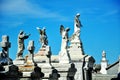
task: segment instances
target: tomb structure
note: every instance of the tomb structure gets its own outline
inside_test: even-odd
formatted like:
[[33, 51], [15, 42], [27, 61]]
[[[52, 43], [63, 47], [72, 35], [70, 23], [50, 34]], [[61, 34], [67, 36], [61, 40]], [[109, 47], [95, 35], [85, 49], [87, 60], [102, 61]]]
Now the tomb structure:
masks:
[[[20, 72], [21, 71], [23, 73], [23, 77], [29, 77], [33, 78], [36, 77], [36, 79], [39, 78], [43, 80], [45, 80], [41, 78], [43, 77], [48, 78], [48, 80], [85, 80], [92, 80], [92, 72], [93, 66], [95, 61], [93, 57], [86, 54], [85, 53], [83, 47], [82, 42], [80, 38], [81, 30], [82, 25], [80, 20], [79, 19], [80, 15], [81, 14], [77, 13], [74, 20], [74, 31], [71, 37], [68, 36], [68, 30], [69, 32], [70, 28], [64, 28], [64, 27], [62, 24], [60, 27], [60, 33], [62, 37], [61, 48], [58, 54], [59, 55], [52, 55], [51, 47], [48, 44], [47, 36], [45, 28], [41, 29], [38, 26], [37, 29], [39, 32], [40, 36], [40, 40], [41, 46], [37, 53], [34, 53], [34, 49], [35, 49], [34, 45], [34, 41], [31, 40], [28, 45], [28, 49], [29, 53], [25, 57], [21, 56], [23, 55], [24, 45], [24, 39], [26, 39], [30, 36], [29, 34], [25, 36], [24, 32], [22, 31], [21, 30], [18, 36], [18, 42], [19, 40], [18, 49], [16, 60], [13, 61], [13, 64], [18, 66]], [[68, 42], [70, 42], [70, 45], [68, 45]], [[35, 75], [36, 72], [39, 75]], [[22, 42], [21, 40], [22, 37]], [[17, 68], [16, 71], [18, 70]], [[42, 73], [41, 71], [42, 69]]]

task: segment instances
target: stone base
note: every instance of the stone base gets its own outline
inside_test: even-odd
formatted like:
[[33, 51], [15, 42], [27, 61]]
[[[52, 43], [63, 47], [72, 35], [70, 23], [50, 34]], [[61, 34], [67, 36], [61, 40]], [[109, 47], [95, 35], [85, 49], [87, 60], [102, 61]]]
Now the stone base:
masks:
[[13, 64], [16, 65], [24, 65], [25, 64], [25, 60], [17, 60], [17, 59], [13, 61]]
[[70, 53], [70, 57], [72, 61], [78, 61], [84, 57], [85, 55], [83, 49], [82, 44], [79, 40], [79, 42], [71, 42], [71, 44], [68, 49], [69, 53]]
[[38, 63], [36, 64], [42, 68], [47, 68], [51, 69], [52, 67], [52, 65], [48, 63]]
[[46, 57], [48, 56], [35, 56], [34, 59], [34, 61], [38, 63], [38, 62], [41, 63], [48, 63], [49, 62], [49, 58]]
[[21, 65], [20, 67], [19, 65], [19, 70], [23, 72], [32, 72], [34, 70], [34, 66], [32, 65]]
[[46, 63], [44, 62], [49, 63], [49, 59], [51, 55], [50, 53], [51, 51], [49, 46], [45, 46], [47, 47], [42, 48], [35, 54], [34, 55], [34, 60], [35, 62]]
[[27, 63], [26, 61], [24, 65], [34, 66], [34, 62], [31, 60], [27, 60]]
[[18, 56], [20, 57], [16, 57], [16, 60], [24, 60], [23, 56]]
[[70, 63], [70, 58], [67, 52], [63, 53], [64, 52], [60, 52], [59, 55], [59, 63]]

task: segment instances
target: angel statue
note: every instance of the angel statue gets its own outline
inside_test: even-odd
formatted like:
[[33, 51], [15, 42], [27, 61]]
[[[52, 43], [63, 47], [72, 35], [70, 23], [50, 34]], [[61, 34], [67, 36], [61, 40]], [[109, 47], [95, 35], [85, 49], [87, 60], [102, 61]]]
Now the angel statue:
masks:
[[60, 27], [60, 31], [62, 38], [61, 46], [61, 50], [59, 54], [59, 59], [60, 61], [58, 62], [63, 63], [69, 63], [70, 61], [70, 57], [67, 49], [68, 43], [68, 30], [69, 32], [70, 28], [64, 28], [64, 26], [62, 24]]
[[41, 46], [44, 47], [48, 45], [47, 35], [46, 34], [46, 30], [44, 26], [43, 29], [38, 28], [40, 27], [35, 28], [38, 30], [40, 34], [40, 38]]

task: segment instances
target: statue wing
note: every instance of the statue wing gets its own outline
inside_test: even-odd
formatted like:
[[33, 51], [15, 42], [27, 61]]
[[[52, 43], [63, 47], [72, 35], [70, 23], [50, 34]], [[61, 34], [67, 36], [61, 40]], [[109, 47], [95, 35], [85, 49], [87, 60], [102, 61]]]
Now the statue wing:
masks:
[[41, 35], [42, 35], [42, 30], [38, 27], [35, 28], [38, 30]]
[[42, 36], [43, 33], [44, 32], [40, 29], [39, 28], [39, 32]]
[[44, 35], [46, 35], [46, 31], [45, 33], [46, 29], [44, 27], [42, 31]]
[[67, 33], [70, 29], [68, 26], [66, 29]]
[[60, 33], [63, 34], [61, 33], [65, 30], [63, 25], [61, 25], [60, 28]]

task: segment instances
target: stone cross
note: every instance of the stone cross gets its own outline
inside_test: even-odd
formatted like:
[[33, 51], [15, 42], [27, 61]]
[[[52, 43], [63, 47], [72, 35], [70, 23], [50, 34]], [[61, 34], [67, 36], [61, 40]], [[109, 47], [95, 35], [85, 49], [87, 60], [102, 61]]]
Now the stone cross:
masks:
[[12, 64], [12, 61], [9, 57], [9, 48], [11, 47], [11, 43], [9, 41], [9, 36], [5, 35], [3, 35], [2, 38], [2, 42], [0, 44], [2, 45], [0, 45], [2, 48], [2, 52], [0, 52], [0, 63], [3, 64]]

